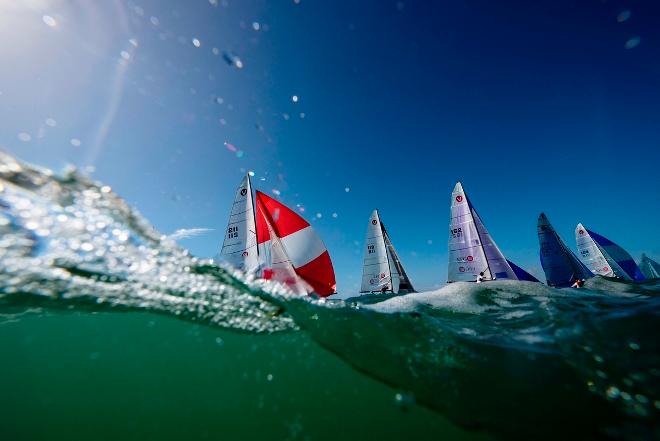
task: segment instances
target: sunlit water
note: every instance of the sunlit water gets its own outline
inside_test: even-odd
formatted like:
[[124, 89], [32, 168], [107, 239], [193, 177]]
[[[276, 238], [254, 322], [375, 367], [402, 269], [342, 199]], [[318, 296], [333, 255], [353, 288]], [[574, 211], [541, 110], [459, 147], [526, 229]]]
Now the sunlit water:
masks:
[[494, 282], [480, 285], [456, 283], [434, 292], [394, 297], [369, 296], [344, 302], [292, 297], [282, 287], [244, 277], [194, 257], [155, 230], [108, 187], [94, 182], [72, 170], [60, 175], [26, 165], [3, 153], [0, 157], [0, 340], [3, 350], [0, 376], [2, 395], [0, 438], [153, 439], [365, 439], [404, 439], [563, 438], [582, 439], [599, 438], [650, 439], [659, 435], [660, 390], [659, 285], [653, 282], [636, 285], [595, 278], [582, 290], [559, 290], [528, 282]]

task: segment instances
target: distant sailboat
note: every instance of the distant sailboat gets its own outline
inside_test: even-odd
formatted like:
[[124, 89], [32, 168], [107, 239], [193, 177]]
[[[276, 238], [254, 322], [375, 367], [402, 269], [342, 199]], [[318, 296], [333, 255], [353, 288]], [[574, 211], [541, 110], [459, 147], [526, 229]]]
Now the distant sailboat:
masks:
[[378, 210], [374, 210], [369, 220], [366, 237], [366, 245], [362, 276], [361, 293], [378, 292], [405, 293], [415, 292], [409, 278], [406, 273], [394, 248], [386, 229], [380, 218]]
[[639, 267], [643, 275], [648, 279], [656, 279], [660, 278], [660, 264], [659, 264], [644, 254], [642, 254], [640, 262]]
[[257, 238], [259, 252], [263, 265], [262, 277], [282, 282], [289, 286], [294, 292], [300, 293], [304, 292], [317, 294], [325, 297], [336, 293], [336, 286], [334, 270], [327, 249], [320, 238], [309, 223], [285, 205], [261, 192], [256, 191], [256, 216]]
[[452, 193], [451, 212], [449, 231], [449, 252], [448, 283], [459, 281], [476, 281], [479, 274], [484, 272], [484, 280], [506, 279], [534, 281], [538, 282], [538, 280], [518, 266], [512, 264], [504, 256], [486, 229], [480, 217], [464, 191], [462, 185], [459, 181], [455, 186]]
[[595, 274], [607, 277], [616, 277], [624, 280], [633, 281], [640, 281], [646, 279], [632, 257], [625, 250], [608, 239], [594, 232], [589, 230], [580, 223], [576, 227], [575, 234], [578, 253], [584, 264]]
[[570, 287], [576, 279], [585, 279], [594, 276], [591, 272], [575, 255], [564, 243], [558, 235], [543, 212], [538, 217], [538, 235], [540, 247], [540, 260], [546, 276], [546, 281], [549, 286], [563, 287]]
[[237, 190], [230, 214], [223, 244], [220, 253], [220, 259], [228, 263], [236, 268], [246, 272], [253, 272], [257, 270], [259, 266], [254, 209], [251, 182], [248, 174], [242, 180]]

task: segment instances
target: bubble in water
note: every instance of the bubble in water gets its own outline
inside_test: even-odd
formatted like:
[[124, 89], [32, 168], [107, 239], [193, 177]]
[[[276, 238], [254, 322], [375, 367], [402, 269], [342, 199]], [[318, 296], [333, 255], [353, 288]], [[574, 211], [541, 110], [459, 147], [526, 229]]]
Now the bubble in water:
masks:
[[280, 196], [281, 195], [281, 191], [277, 189], [272, 189], [272, 193], [277, 196]]
[[319, 212], [320, 213], [316, 213], [316, 218], [318, 219], [322, 218], [322, 214]]
[[135, 6], [134, 8], [134, 12], [139, 16], [143, 16], [144, 14], [144, 10], [143, 8], [139, 6]]
[[236, 157], [238, 158], [242, 158], [244, 155], [244, 151], [240, 150], [239, 149], [236, 153]]
[[304, 112], [301, 112], [299, 115], [301, 119], [304, 119], [306, 115], [305, 114]]
[[154, 26], [158, 26], [160, 23], [158, 18], [154, 16], [152, 16], [150, 17], [150, 21]]
[[635, 36], [626, 41], [625, 46], [624, 44], [625, 49], [632, 49], [638, 46], [641, 42], [641, 37], [637, 36]]
[[252, 23], [252, 27], [255, 31], [259, 31], [261, 27], [260, 24], [260, 23], [255, 21], [255, 22]]
[[256, 174], [252, 171], [248, 171], [248, 175], [251, 177], [254, 177], [255, 175]]
[[132, 38], [133, 39], [129, 39], [129, 42], [132, 46], [137, 47], [138, 47], [138, 43], [136, 39]]
[[218, 0], [209, 0], [209, 2], [212, 6], [217, 7], [218, 3]]
[[50, 27], [55, 27], [56, 25], [57, 24], [55, 19], [51, 16], [47, 15], [43, 15], [42, 18], [43, 22]]
[[626, 21], [630, 18], [631, 14], [631, 11], [629, 10], [622, 10], [617, 16], [617, 22], [621, 23]]
[[81, 146], [82, 143], [81, 140], [80, 140], [76, 138], [72, 138], [70, 141], [71, 145], [75, 147], [77, 147]]
[[433, 243], [433, 242], [430, 238], [428, 241], [427, 239], [427, 244], [430, 245], [434, 244]]
[[338, 219], [338, 214], [335, 212], [333, 212], [332, 215], [332, 217], [336, 219], [337, 217]]
[[57, 124], [56, 120], [52, 118], [48, 118], [45, 120], [45, 124], [50, 127], [55, 127]]
[[199, 39], [195, 38], [192, 39], [192, 44], [196, 47], [198, 48], [201, 47], [201, 41]]
[[404, 411], [408, 411], [415, 404], [415, 400], [413, 395], [408, 393], [395, 393], [394, 399], [395, 405], [399, 408]]
[[120, 54], [121, 58], [123, 58], [125, 60], [129, 60], [130, 58], [130, 54], [126, 51], [121, 51]]
[[218, 346], [223, 346], [224, 344], [224, 340], [220, 337], [216, 337], [215, 341]]
[[267, 381], [270, 382], [272, 381], [274, 377], [273, 376], [273, 375], [269, 373], [266, 378], [267, 378]]
[[346, 193], [350, 192], [350, 187], [345, 187], [344, 190]]
[[221, 125], [226, 125], [227, 123], [227, 122], [224, 118], [220, 118], [219, 121]]
[[212, 53], [217, 56], [218, 54], [219, 56], [220, 50], [218, 48], [214, 47], [212, 49]]
[[31, 135], [25, 132], [21, 132], [17, 135], [19, 140], [23, 142], [27, 142], [31, 141], [32, 138]]
[[222, 104], [224, 103], [224, 99], [221, 97], [217, 97], [215, 101], [216, 101], [217, 104]]
[[283, 113], [282, 115], [285, 121], [286, 119], [287, 121], [290, 119], [290, 115], [287, 113]]
[[293, 95], [291, 99], [293, 101], [291, 102], [297, 103], [299, 101], [299, 97], [297, 95]]

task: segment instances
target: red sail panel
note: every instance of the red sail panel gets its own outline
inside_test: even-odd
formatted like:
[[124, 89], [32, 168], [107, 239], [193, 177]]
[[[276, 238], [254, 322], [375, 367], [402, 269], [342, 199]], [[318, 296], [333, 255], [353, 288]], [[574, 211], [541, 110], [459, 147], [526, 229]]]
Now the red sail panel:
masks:
[[[280, 239], [280, 244], [296, 273], [317, 295], [326, 296], [336, 293], [336, 284], [334, 270], [327, 249], [309, 223], [288, 207], [264, 194], [256, 191], [257, 219], [257, 239], [259, 244], [265, 247], [271, 238], [271, 234]], [[276, 262], [266, 262], [265, 276], [269, 275]]]

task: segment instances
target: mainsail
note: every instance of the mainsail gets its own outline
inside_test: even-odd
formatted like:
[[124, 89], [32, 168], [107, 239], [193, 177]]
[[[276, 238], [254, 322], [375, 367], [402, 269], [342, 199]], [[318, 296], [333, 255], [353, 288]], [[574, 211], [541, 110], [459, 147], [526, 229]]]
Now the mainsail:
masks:
[[549, 286], [565, 287], [571, 286], [576, 279], [584, 279], [594, 276], [591, 272], [573, 253], [564, 243], [558, 235], [543, 212], [538, 217], [538, 235], [540, 247], [540, 260], [546, 276], [546, 281]]
[[626, 280], [637, 281], [646, 279], [632, 257], [625, 250], [608, 239], [592, 231], [587, 229], [580, 223], [575, 229], [577, 247], [583, 262], [596, 274], [609, 277], [617, 277]]
[[[300, 291], [299, 284], [304, 285], [306, 291], [315, 293], [322, 296], [328, 296], [336, 293], [336, 286], [334, 270], [326, 247], [308, 222], [283, 204], [261, 192], [256, 191], [256, 212], [257, 240], [264, 267], [262, 277], [283, 281], [289, 285], [294, 285], [294, 291]], [[297, 277], [292, 280], [291, 273], [291, 268]]]
[[361, 289], [361, 293], [387, 291], [395, 293], [404, 292], [414, 292], [412, 285], [404, 269], [381, 220], [378, 211], [374, 209], [369, 220], [366, 237], [366, 247], [364, 256]]
[[220, 258], [234, 267], [241, 270], [250, 272], [254, 271], [258, 268], [259, 264], [256, 235], [255, 219], [253, 205], [252, 188], [248, 174], [242, 180], [237, 190], [231, 211], [222, 248], [220, 252]]
[[486, 229], [480, 217], [469, 200], [460, 182], [455, 185], [452, 195], [451, 212], [449, 231], [449, 254], [448, 283], [459, 281], [476, 281], [478, 275], [483, 271], [485, 280], [506, 279], [519, 279], [514, 271]]
[[640, 262], [639, 267], [643, 275], [648, 279], [656, 279], [660, 278], [660, 264], [659, 264], [644, 254], [642, 254]]

